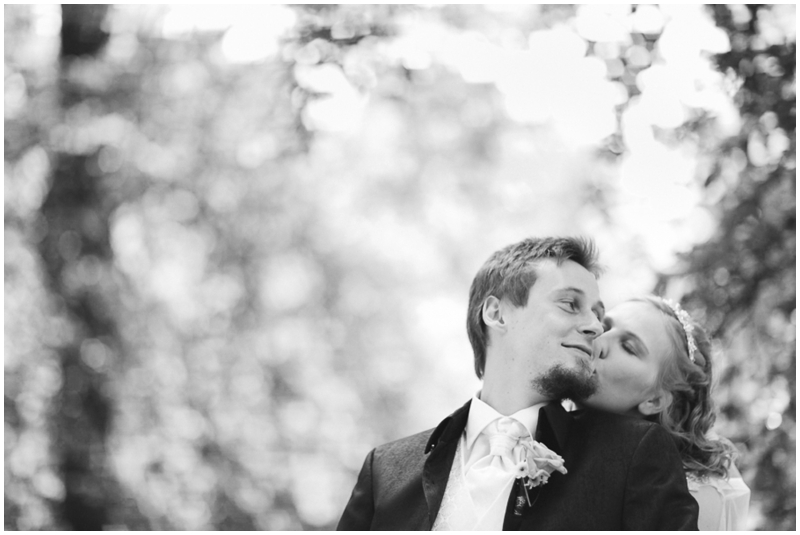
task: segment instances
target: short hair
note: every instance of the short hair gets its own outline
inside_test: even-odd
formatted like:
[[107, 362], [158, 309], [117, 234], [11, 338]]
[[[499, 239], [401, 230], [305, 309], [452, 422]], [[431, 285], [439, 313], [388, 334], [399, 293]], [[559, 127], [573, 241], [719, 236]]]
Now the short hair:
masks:
[[600, 273], [595, 244], [591, 239], [580, 237], [547, 237], [543, 238], [528, 238], [505, 247], [491, 255], [479, 270], [470, 287], [467, 321], [468, 336], [473, 349], [475, 371], [478, 378], [482, 378], [484, 372], [488, 342], [488, 335], [482, 315], [483, 304], [488, 297], [493, 296], [499, 299], [506, 297], [517, 307], [526, 306], [530, 289], [538, 278], [536, 268], [542, 260], [555, 260], [559, 265], [566, 260], [574, 261], [598, 277]]
[[671, 393], [673, 397], [671, 404], [665, 410], [646, 418], [662, 425], [672, 436], [680, 452], [685, 469], [696, 477], [712, 475], [725, 477], [736, 455], [735, 447], [724, 438], [709, 438], [708, 433], [716, 420], [716, 409], [711, 396], [712, 382], [712, 344], [706, 331], [691, 317], [692, 334], [697, 349], [693, 353], [695, 361], [690, 360], [687, 336], [685, 329], [674, 310], [659, 297], [646, 296], [630, 300], [648, 303], [661, 312], [671, 347], [670, 355], [663, 360], [657, 379], [658, 385], [663, 391]]

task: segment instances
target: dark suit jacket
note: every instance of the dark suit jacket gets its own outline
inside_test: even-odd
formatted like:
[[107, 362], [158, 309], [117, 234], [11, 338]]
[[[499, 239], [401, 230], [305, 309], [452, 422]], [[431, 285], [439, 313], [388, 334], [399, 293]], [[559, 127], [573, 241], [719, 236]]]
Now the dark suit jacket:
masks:
[[[677, 449], [668, 433], [659, 425], [633, 418], [591, 410], [567, 413], [559, 403], [553, 402], [541, 409], [535, 438], [563, 457], [569, 474], [553, 473], [548, 483], [529, 491], [532, 506], [523, 506], [521, 515], [514, 514], [518, 485], [510, 493], [503, 530], [697, 530], [698, 507], [687, 488], [685, 475]], [[430, 530], [439, 510], [460, 436], [466, 425], [469, 402], [447, 418], [436, 428], [375, 448], [368, 455], [338, 526], [337, 530]]]

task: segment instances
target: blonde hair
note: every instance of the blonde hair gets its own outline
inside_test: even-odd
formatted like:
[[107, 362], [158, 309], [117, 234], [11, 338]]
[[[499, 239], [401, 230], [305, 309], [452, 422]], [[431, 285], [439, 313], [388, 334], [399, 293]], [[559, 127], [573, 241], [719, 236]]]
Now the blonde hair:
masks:
[[695, 363], [690, 360], [686, 333], [674, 310], [659, 297], [647, 296], [633, 300], [651, 304], [663, 314], [668, 337], [672, 343], [671, 358], [664, 359], [657, 380], [661, 390], [672, 394], [672, 401], [664, 410], [647, 418], [662, 425], [671, 434], [677, 445], [685, 468], [690, 474], [701, 478], [710, 475], [726, 477], [736, 454], [735, 447], [725, 438], [709, 438], [708, 433], [716, 419], [716, 410], [711, 396], [712, 378], [711, 343], [705, 330], [692, 319], [693, 335], [698, 349], [694, 353]]

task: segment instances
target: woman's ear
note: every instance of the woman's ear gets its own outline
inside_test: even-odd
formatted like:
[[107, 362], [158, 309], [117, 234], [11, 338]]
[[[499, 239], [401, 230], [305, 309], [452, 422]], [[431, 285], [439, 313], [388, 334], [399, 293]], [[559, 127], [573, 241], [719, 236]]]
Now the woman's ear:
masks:
[[667, 409], [671, 404], [673, 400], [673, 395], [669, 392], [660, 391], [652, 397], [640, 403], [637, 408], [640, 413], [646, 416], [657, 414]]
[[504, 330], [506, 326], [503, 316], [503, 311], [500, 300], [494, 296], [489, 296], [484, 301], [482, 309], [482, 319], [488, 328]]

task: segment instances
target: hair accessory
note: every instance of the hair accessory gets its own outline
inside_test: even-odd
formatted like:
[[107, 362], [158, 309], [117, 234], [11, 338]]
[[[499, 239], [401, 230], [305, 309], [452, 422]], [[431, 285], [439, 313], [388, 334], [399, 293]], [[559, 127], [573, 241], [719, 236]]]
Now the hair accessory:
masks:
[[690, 315], [676, 302], [666, 298], [660, 298], [666, 305], [670, 307], [682, 326], [686, 336], [688, 348], [688, 354], [692, 363], [696, 363], [695, 354], [697, 347], [693, 332], [694, 328], [692, 324]]

